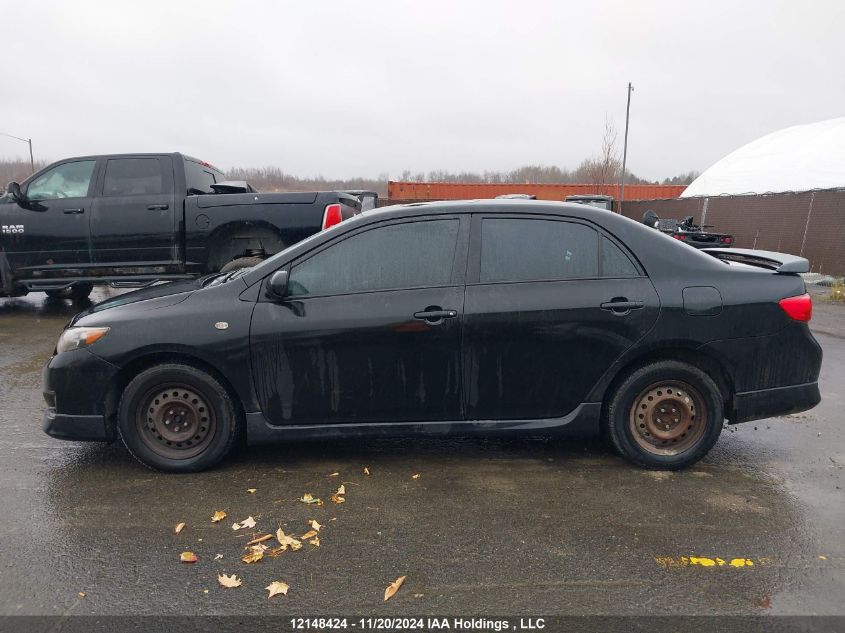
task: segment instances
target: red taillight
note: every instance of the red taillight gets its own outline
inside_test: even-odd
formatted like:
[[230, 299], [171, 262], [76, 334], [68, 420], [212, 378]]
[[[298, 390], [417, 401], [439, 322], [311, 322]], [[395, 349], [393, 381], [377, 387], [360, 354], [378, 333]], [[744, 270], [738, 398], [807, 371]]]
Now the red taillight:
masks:
[[673, 237], [677, 240], [679, 240], [683, 241], [686, 239], [686, 235], [682, 234], [674, 234]]
[[726, 244], [731, 244], [732, 242], [732, 237], [730, 236], [724, 236], [720, 238], [720, 242]]
[[322, 229], [325, 230], [341, 222], [342, 220], [341, 204], [336, 203], [334, 204], [326, 205], [323, 218]]
[[802, 295], [785, 298], [778, 302], [781, 307], [791, 319], [799, 321], [809, 321], [812, 316], [812, 300], [809, 294], [806, 293]]

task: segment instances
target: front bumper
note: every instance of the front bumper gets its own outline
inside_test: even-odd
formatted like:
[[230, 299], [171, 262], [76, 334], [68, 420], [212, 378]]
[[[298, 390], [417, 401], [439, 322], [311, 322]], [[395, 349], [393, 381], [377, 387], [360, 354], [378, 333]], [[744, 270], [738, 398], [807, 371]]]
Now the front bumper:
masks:
[[109, 442], [113, 440], [113, 434], [107, 429], [104, 415], [78, 415], [58, 414], [54, 408], [48, 407], [44, 417], [43, 428], [44, 432], [54, 438], [81, 441], [104, 441]]
[[753, 391], [735, 394], [733, 401], [733, 411], [729, 419], [731, 423], [743, 422], [796, 413], [810, 409], [817, 405], [821, 400], [819, 388], [817, 382]]
[[114, 422], [107, 419], [106, 397], [119, 368], [93, 354], [85, 348], [54, 355], [42, 373], [43, 392], [47, 406], [42, 429], [50, 436], [61, 439], [100, 441], [113, 441], [116, 431]]

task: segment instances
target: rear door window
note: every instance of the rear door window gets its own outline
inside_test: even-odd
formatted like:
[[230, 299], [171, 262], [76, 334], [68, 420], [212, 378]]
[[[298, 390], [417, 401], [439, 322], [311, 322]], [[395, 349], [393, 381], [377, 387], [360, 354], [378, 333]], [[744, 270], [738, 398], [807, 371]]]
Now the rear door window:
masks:
[[299, 296], [330, 295], [409, 288], [433, 287], [450, 285], [460, 223], [458, 219], [424, 220], [378, 227], [352, 236], [332, 245], [294, 267], [291, 271], [289, 283], [291, 294]]
[[483, 218], [482, 223], [480, 277], [482, 283], [535, 281], [592, 278], [598, 277], [598, 234], [596, 230], [585, 225], [573, 222], [537, 219], [495, 218]]
[[106, 167], [103, 190], [103, 197], [117, 197], [141, 195], [152, 195], [165, 193], [165, 182], [160, 161], [156, 158], [123, 158], [119, 159], [108, 159]]
[[604, 277], [622, 278], [639, 276], [640, 274], [636, 267], [629, 258], [615, 243], [605, 236], [601, 236], [601, 276]]

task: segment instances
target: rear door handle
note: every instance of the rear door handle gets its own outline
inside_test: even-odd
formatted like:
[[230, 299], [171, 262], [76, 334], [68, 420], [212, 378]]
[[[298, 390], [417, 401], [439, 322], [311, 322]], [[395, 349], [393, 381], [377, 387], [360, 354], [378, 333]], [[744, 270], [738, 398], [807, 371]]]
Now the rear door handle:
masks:
[[80, 214], [84, 213], [84, 208], [69, 208], [63, 210], [64, 215], [65, 214]]
[[170, 207], [169, 206], [168, 204], [152, 204], [147, 207], [147, 210], [152, 210], [150, 211], [159, 210], [166, 210]]
[[599, 304], [602, 310], [608, 310], [617, 314], [625, 314], [635, 309], [640, 309], [644, 307], [644, 303], [641, 301], [629, 301], [625, 298], [620, 298]]
[[432, 306], [423, 311], [415, 312], [413, 316], [417, 319], [424, 320], [430, 323], [438, 323], [448, 318], [455, 318], [457, 315], [457, 311], [453, 310], [445, 310], [435, 306]]

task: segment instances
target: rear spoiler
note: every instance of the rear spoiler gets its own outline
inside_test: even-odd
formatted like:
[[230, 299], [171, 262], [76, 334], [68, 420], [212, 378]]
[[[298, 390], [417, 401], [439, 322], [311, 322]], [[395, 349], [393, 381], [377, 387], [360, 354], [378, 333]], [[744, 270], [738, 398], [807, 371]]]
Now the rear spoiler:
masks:
[[710, 248], [700, 250], [720, 260], [731, 261], [769, 269], [779, 273], [806, 273], [810, 271], [809, 261], [805, 258], [783, 253], [760, 250], [732, 248], [728, 249]]

